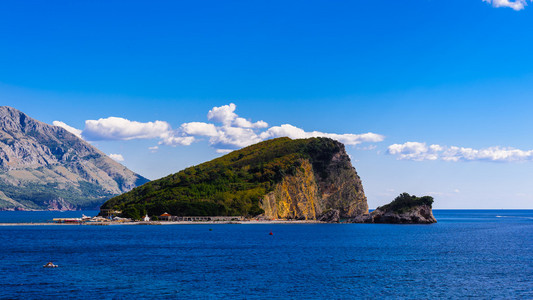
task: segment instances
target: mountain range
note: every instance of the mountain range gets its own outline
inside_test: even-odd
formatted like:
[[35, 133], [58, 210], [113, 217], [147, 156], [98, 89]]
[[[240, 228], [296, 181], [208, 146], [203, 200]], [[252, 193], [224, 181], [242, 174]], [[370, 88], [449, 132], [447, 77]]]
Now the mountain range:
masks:
[[60, 127], [51, 125], [38, 121], [11, 107], [0, 106], [0, 210], [62, 210], [95, 209], [110, 198], [128, 191], [149, 181], [115, 161], [89, 143]]

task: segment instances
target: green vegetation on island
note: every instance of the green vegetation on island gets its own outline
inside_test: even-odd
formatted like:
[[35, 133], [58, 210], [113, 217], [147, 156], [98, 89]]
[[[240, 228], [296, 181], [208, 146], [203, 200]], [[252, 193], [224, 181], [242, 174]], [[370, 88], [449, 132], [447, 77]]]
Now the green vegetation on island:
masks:
[[149, 182], [126, 193], [111, 199], [104, 204], [100, 209], [109, 209], [122, 211], [123, 216], [135, 219], [139, 219], [144, 215], [156, 216], [166, 212], [176, 216], [255, 216], [264, 213], [260, 201], [268, 193], [287, 175], [295, 175], [302, 166], [302, 161], [307, 160], [312, 164], [314, 172], [323, 178], [328, 176], [326, 170], [334, 154], [344, 150], [342, 144], [331, 139], [325, 138], [316, 138], [292, 140], [288, 138], [278, 138], [259, 143], [230, 153], [214, 160], [195, 166], [186, 169], [158, 180]]
[[390, 211], [398, 213], [404, 213], [410, 210], [411, 208], [419, 206], [426, 205], [431, 208], [434, 201], [433, 197], [429, 196], [418, 197], [414, 195], [411, 195], [407, 193], [403, 193], [398, 196], [390, 203], [384, 206], [378, 207], [379, 210], [386, 211]]

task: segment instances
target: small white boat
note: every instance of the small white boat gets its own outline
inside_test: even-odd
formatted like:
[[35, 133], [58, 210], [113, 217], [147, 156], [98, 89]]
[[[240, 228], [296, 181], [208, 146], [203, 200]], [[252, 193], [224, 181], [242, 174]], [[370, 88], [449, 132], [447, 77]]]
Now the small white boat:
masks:
[[53, 262], [49, 262], [46, 264], [42, 266], [45, 268], [56, 268], [59, 266], [52, 263]]

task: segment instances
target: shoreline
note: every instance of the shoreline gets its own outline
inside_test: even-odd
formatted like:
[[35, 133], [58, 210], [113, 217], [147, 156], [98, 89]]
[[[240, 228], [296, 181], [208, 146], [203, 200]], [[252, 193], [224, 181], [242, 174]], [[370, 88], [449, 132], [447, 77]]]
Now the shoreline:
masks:
[[78, 223], [49, 223], [45, 222], [27, 223], [0, 223], [0, 227], [5, 226], [118, 226], [122, 225], [126, 226], [139, 225], [161, 225], [165, 226], [172, 225], [205, 225], [228, 224], [324, 224], [328, 223], [326, 222], [311, 220], [283, 220], [261, 221], [252, 220], [254, 221], [219, 221], [221, 222], [213, 221], [174, 221], [152, 222], [100, 222]]

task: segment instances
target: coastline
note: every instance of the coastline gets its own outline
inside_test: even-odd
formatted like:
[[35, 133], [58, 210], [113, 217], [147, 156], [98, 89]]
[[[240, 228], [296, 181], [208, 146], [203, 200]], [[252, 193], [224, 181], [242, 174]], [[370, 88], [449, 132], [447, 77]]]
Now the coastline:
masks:
[[118, 226], [123, 225], [127, 226], [136, 225], [162, 225], [166, 226], [171, 225], [205, 225], [228, 224], [317, 224], [328, 223], [326, 222], [311, 220], [282, 220], [260, 221], [252, 220], [250, 221], [222, 221], [218, 222], [214, 221], [180, 221], [178, 222], [174, 221], [152, 222], [102, 222], [80, 223], [49, 223], [45, 222], [27, 223], [0, 223], [0, 227], [3, 226]]

